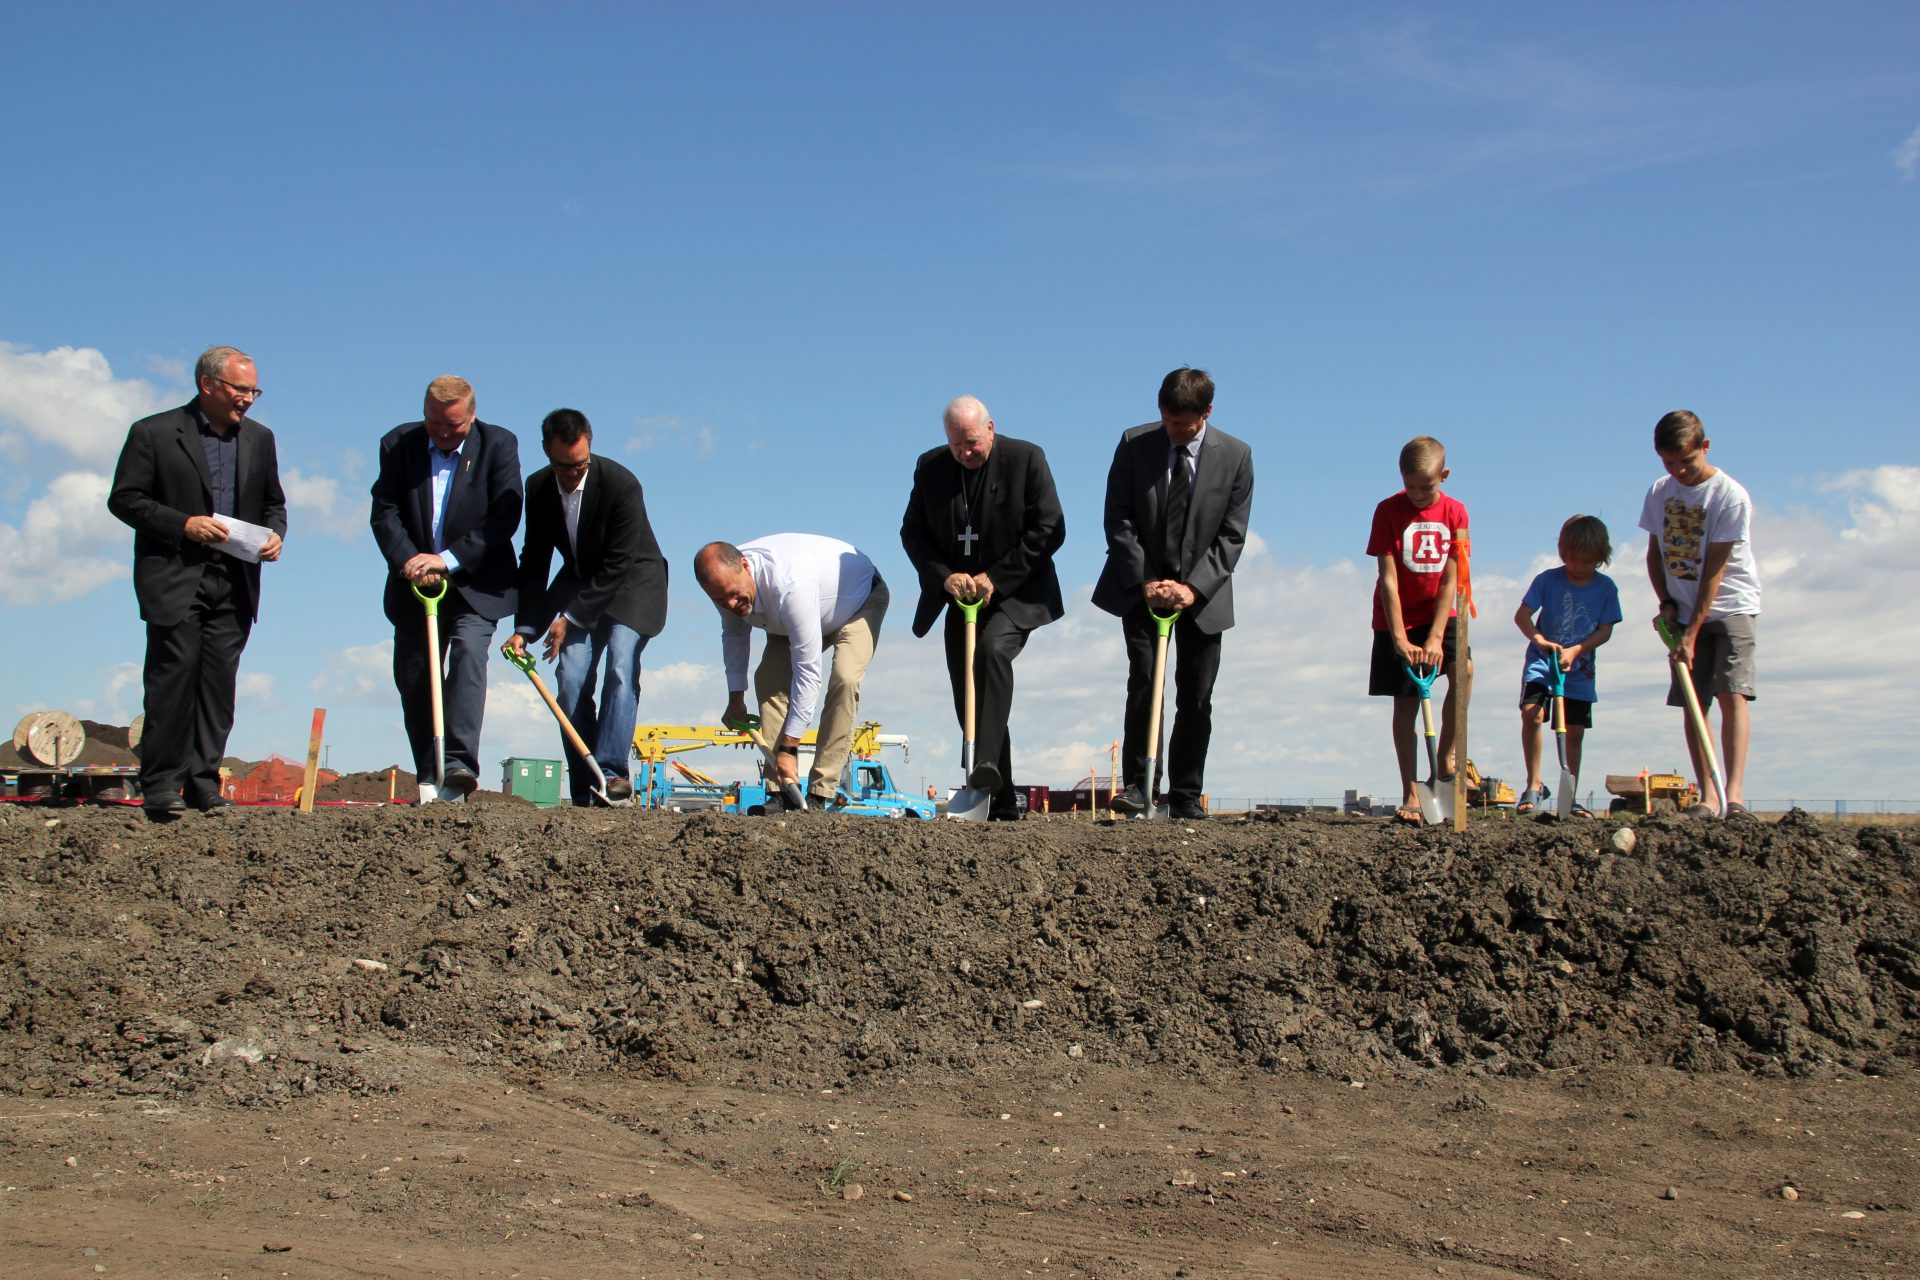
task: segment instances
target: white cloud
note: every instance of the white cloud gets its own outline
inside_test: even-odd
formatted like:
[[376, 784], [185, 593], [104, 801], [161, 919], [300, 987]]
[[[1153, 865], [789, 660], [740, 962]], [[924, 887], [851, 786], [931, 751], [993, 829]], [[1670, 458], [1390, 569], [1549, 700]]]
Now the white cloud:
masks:
[[1892, 153], [1894, 166], [1901, 176], [1901, 181], [1912, 181], [1920, 171], [1920, 126]]
[[85, 472], [69, 472], [54, 479], [45, 493], [30, 503], [18, 527], [0, 522], [0, 599], [17, 606], [62, 604], [84, 595], [99, 586], [129, 574], [129, 558], [124, 551], [132, 532], [105, 510], [110, 483], [106, 476]]
[[237, 682], [237, 698], [251, 703], [264, 710], [274, 710], [278, 704], [274, 697], [275, 678], [272, 674], [257, 672], [247, 672], [239, 675]]
[[66, 708], [78, 717], [110, 724], [127, 725], [141, 709], [143, 694], [141, 663], [126, 661], [110, 666], [98, 680], [90, 683], [90, 687], [99, 689], [98, 695], [72, 699]]
[[392, 639], [388, 638], [374, 643], [350, 646], [326, 655], [319, 672], [308, 682], [311, 693], [331, 704], [349, 704], [373, 706], [397, 705], [392, 673]]
[[91, 461], [116, 456], [130, 423], [179, 401], [143, 380], [115, 378], [104, 354], [92, 348], [61, 347], [40, 353], [18, 344], [0, 342], [0, 421], [15, 424], [30, 437]]
[[293, 467], [283, 471], [281, 481], [291, 515], [298, 518], [289, 520], [289, 534], [296, 537], [310, 526], [335, 537], [350, 538], [369, 530], [365, 504], [356, 497], [343, 498], [341, 482], [333, 477], [307, 473]]

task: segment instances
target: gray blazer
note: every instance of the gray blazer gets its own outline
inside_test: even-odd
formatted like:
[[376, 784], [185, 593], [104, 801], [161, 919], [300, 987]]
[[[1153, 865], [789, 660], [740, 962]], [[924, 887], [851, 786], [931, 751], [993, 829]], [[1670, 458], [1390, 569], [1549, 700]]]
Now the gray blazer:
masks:
[[1100, 609], [1121, 616], [1142, 605], [1145, 582], [1168, 577], [1188, 585], [1198, 598], [1186, 614], [1203, 633], [1219, 633], [1233, 626], [1232, 574], [1243, 549], [1248, 528], [1253, 481], [1250, 446], [1209, 423], [1197, 464], [1184, 539], [1178, 564], [1166, 564], [1162, 546], [1170, 445], [1164, 425], [1156, 421], [1125, 431], [1110, 466], [1105, 502], [1106, 562], [1094, 590], [1093, 601]]

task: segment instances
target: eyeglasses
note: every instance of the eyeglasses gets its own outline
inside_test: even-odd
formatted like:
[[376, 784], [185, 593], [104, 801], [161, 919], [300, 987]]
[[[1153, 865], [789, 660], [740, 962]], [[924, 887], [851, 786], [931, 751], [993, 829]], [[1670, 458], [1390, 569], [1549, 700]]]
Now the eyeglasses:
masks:
[[264, 396], [264, 390], [257, 386], [248, 387], [234, 383], [216, 375], [208, 375], [239, 397], [257, 400]]

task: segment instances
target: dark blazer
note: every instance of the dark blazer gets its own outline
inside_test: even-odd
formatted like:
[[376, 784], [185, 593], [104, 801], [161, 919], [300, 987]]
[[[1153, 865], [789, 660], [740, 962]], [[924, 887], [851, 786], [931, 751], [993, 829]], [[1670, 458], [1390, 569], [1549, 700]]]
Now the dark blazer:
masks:
[[[142, 620], [164, 626], [177, 625], [185, 616], [197, 593], [203, 566], [220, 553], [183, 537], [188, 517], [213, 514], [212, 481], [199, 433], [199, 420], [192, 403], [134, 422], [117, 463], [107, 505], [111, 513], [135, 530], [133, 580]], [[284, 536], [287, 526], [285, 499], [278, 474], [276, 448], [271, 430], [244, 416], [237, 428], [235, 518], [267, 527]], [[257, 619], [260, 594], [260, 565], [241, 562], [248, 617]]]
[[[462, 448], [462, 458], [449, 490], [442, 537], [460, 565], [451, 578], [451, 587], [475, 614], [495, 622], [516, 610], [517, 566], [512, 541], [522, 515], [523, 493], [517, 438], [508, 429], [475, 420]], [[393, 427], [379, 442], [378, 471], [372, 490], [371, 528], [390, 569], [384, 588], [385, 615], [397, 626], [411, 625], [422, 616], [422, 607], [399, 572], [414, 555], [432, 551], [430, 441], [423, 421]]]
[[1247, 443], [1209, 424], [1197, 463], [1179, 564], [1165, 565], [1162, 538], [1170, 445], [1164, 425], [1156, 421], [1128, 430], [1121, 439], [1110, 468], [1105, 501], [1106, 562], [1094, 590], [1093, 603], [1110, 614], [1123, 615], [1142, 604], [1145, 581], [1167, 577], [1188, 585], [1198, 597], [1188, 614], [1201, 631], [1212, 635], [1233, 626], [1232, 578], [1247, 535], [1253, 484], [1251, 452]]
[[954, 572], [986, 573], [994, 584], [994, 600], [1016, 625], [1029, 630], [1062, 617], [1065, 609], [1052, 557], [1065, 539], [1064, 517], [1043, 449], [1029, 442], [997, 434], [983, 469], [981, 511], [975, 512], [976, 556], [961, 559], [957, 536], [963, 532], [962, 468], [945, 446], [930, 450], [919, 457], [901, 531], [903, 545], [918, 574], [921, 590], [912, 628], [914, 636], [925, 636], [949, 599], [943, 584]]
[[[543, 632], [561, 612], [567, 612], [581, 627], [592, 630], [605, 616], [647, 637], [663, 630], [667, 606], [668, 567], [650, 525], [640, 481], [623, 465], [595, 454], [586, 473], [577, 530], [577, 547], [569, 549], [561, 497], [550, 466], [537, 471], [527, 480], [526, 531], [521, 553], [516, 627]], [[562, 567], [549, 585], [548, 574], [556, 548], [562, 557]]]

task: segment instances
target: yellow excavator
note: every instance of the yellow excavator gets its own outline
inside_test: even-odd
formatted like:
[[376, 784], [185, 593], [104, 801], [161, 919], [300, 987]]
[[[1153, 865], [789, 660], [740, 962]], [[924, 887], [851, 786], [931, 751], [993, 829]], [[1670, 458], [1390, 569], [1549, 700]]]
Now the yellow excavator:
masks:
[[[634, 733], [635, 803], [641, 807], [686, 809], [713, 808], [756, 814], [779, 808], [778, 790], [770, 791], [752, 739], [747, 732], [714, 725], [655, 725], [637, 725]], [[908, 735], [884, 733], [878, 721], [859, 724], [851, 740], [851, 759], [833, 811], [865, 815], [928, 818], [935, 816], [934, 802], [901, 792], [880, 757], [883, 746], [900, 746], [905, 760], [911, 743]], [[724, 784], [670, 756], [712, 747], [735, 747], [755, 751], [758, 781]], [[804, 777], [817, 741], [817, 731], [809, 730], [801, 738], [800, 765]]]

